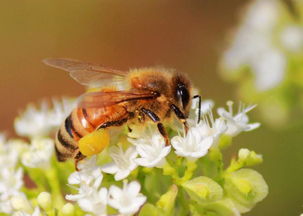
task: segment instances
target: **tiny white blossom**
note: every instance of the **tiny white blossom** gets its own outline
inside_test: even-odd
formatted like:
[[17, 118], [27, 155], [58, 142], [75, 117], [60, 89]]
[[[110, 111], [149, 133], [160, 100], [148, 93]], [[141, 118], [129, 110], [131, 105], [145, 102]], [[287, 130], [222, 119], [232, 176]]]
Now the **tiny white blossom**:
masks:
[[229, 107], [228, 111], [223, 108], [218, 108], [218, 114], [225, 119], [226, 119], [227, 123], [227, 131], [224, 133], [231, 136], [235, 136], [239, 134], [240, 132], [245, 131], [250, 131], [255, 129], [259, 127], [261, 123], [250, 123], [249, 125], [249, 119], [246, 113], [256, 107], [256, 105], [254, 105], [246, 107], [241, 103], [240, 103], [238, 112], [234, 116], [233, 109], [233, 103], [232, 101], [228, 101], [227, 103], [228, 109]]
[[129, 141], [136, 146], [136, 150], [141, 158], [136, 158], [135, 161], [138, 165], [148, 167], [160, 167], [164, 164], [165, 160], [165, 158], [169, 153], [171, 149], [171, 146], [165, 146], [165, 141], [163, 137], [155, 127], [150, 126], [146, 128], [146, 132], [141, 134], [140, 136], [135, 139], [133, 139], [129, 138]]
[[96, 215], [101, 216], [107, 216], [106, 211], [107, 213], [107, 204], [108, 192], [106, 188], [101, 188], [101, 189], [92, 193], [91, 196], [87, 196], [79, 200], [78, 203], [80, 207], [83, 211], [90, 212]]
[[208, 150], [212, 145], [214, 142], [213, 137], [204, 137], [201, 133], [201, 127], [199, 126], [194, 126], [196, 127], [191, 127], [186, 135], [182, 136], [176, 136], [172, 138], [171, 143], [175, 150], [175, 153], [180, 156], [186, 157], [190, 159], [194, 159], [202, 157], [206, 155], [208, 151]]
[[118, 188], [120, 187], [115, 186], [111, 186], [109, 189], [109, 198], [108, 202], [110, 206], [120, 211], [118, 212], [124, 215], [131, 215], [137, 212], [141, 206], [145, 203], [146, 199], [145, 195], [140, 194], [140, 190], [141, 186], [138, 182], [134, 181], [128, 184], [124, 180], [123, 189]]
[[39, 216], [41, 215], [40, 208], [38, 207], [36, 207], [33, 212], [32, 214], [22, 211], [20, 211], [14, 212], [12, 216]]
[[34, 137], [41, 137], [49, 134], [54, 129], [58, 128], [62, 122], [67, 116], [75, 105], [75, 101], [63, 98], [61, 101], [53, 100], [53, 108], [50, 108], [47, 102], [45, 101], [42, 102], [39, 108], [38, 108], [31, 104], [27, 106], [26, 110], [15, 120], [15, 129], [17, 134], [21, 136]]
[[76, 201], [86, 196], [88, 196], [98, 189], [102, 182], [103, 176], [101, 171], [101, 167], [97, 166], [96, 163], [96, 156], [92, 156], [91, 158], [81, 161], [78, 165], [79, 171], [73, 172], [68, 178], [68, 183], [72, 185], [79, 185], [78, 192], [78, 194], [74, 195], [66, 195], [66, 199]]
[[137, 167], [137, 163], [135, 162], [135, 158], [136, 158], [138, 154], [134, 146], [129, 147], [125, 152], [124, 152], [121, 146], [114, 146], [110, 148], [109, 153], [113, 161], [112, 163], [107, 164], [102, 167], [102, 171], [106, 173], [115, 174], [114, 178], [117, 181], [121, 180], [127, 177], [130, 173], [132, 171]]
[[12, 140], [6, 141], [2, 136], [0, 146], [0, 211], [9, 214], [13, 213], [13, 208], [11, 202], [12, 197], [17, 196], [21, 194], [20, 190], [23, 185], [23, 170], [20, 166], [18, 169], [16, 167], [19, 160], [19, 155], [27, 145], [23, 142], [19, 140]]
[[201, 121], [197, 126], [200, 128], [201, 134], [204, 137], [212, 137], [214, 142], [216, 142], [220, 136], [221, 135], [227, 130], [227, 126], [224, 119], [222, 118], [220, 118], [214, 119], [212, 110], [209, 110], [208, 113], [207, 113], [203, 115]]
[[11, 201], [14, 196], [18, 196], [22, 194], [22, 193], [16, 190], [6, 190], [8, 191], [0, 192], [0, 213], [2, 213], [11, 214], [14, 210], [14, 209], [12, 205]]
[[25, 166], [33, 168], [46, 168], [50, 167], [50, 160], [53, 153], [54, 146], [54, 142], [52, 139], [46, 138], [32, 138], [30, 146], [28, 150], [22, 154], [22, 162]]
[[92, 213], [96, 215], [106, 216], [107, 194], [107, 188], [99, 188], [102, 182], [103, 176], [101, 172], [101, 167], [96, 165], [96, 156], [92, 156], [91, 158], [80, 162], [78, 166], [80, 171], [75, 172], [70, 175], [68, 179], [68, 184], [79, 185], [77, 194], [69, 194], [64, 197], [68, 200], [75, 201], [79, 204], [79, 206], [83, 211]]
[[1, 168], [0, 173], [0, 212], [11, 213], [12, 213], [13, 209], [11, 202], [11, 200], [14, 196], [18, 196], [21, 194], [20, 190], [23, 185], [23, 172], [22, 168], [18, 168], [18, 170], [16, 171], [10, 168]]
[[19, 191], [20, 189], [23, 185], [23, 170], [21, 167], [16, 170], [16, 171], [12, 169], [6, 168], [2, 168], [0, 171], [0, 194], [3, 193], [8, 193], [16, 191]]

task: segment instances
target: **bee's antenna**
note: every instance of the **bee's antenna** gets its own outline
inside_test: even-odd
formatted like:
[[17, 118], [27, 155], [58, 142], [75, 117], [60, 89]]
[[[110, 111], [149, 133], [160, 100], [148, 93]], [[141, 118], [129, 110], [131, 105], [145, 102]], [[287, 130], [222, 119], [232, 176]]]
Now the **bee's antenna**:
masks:
[[201, 96], [200, 95], [196, 95], [192, 97], [194, 98], [193, 99], [199, 98], [198, 99], [198, 110], [199, 108], [198, 113], [198, 119], [197, 123], [199, 124], [199, 123], [201, 119]]

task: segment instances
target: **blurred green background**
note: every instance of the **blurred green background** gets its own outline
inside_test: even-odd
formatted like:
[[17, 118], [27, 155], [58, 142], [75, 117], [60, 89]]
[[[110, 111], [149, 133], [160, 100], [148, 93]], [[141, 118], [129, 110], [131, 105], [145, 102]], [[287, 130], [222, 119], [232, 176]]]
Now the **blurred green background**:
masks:
[[[226, 37], [239, 21], [239, 13], [248, 1], [238, 0], [190, 0], [186, 1], [160, 0], [145, 1], [141, 0], [126, 1], [120, 0], [22, 0], [3, 0], [0, 9], [0, 74], [1, 119], [0, 130], [13, 135], [13, 120], [19, 112], [30, 102], [37, 102], [42, 99], [54, 96], [77, 96], [83, 92], [83, 87], [74, 82], [66, 73], [47, 67], [41, 63], [42, 59], [48, 57], [69, 57], [99, 63], [121, 69], [159, 65], [175, 69], [188, 74], [195, 84], [200, 90], [204, 98], [212, 98], [218, 107], [224, 105], [227, 100], [232, 99], [237, 101], [234, 86], [223, 82], [218, 75], [218, 60], [226, 45]], [[303, 125], [292, 126], [282, 131], [274, 131], [264, 125], [258, 130], [236, 137], [233, 145], [226, 153], [227, 162], [242, 147], [246, 147], [264, 155], [265, 160], [263, 164], [257, 168], [263, 175], [269, 184], [270, 190], [269, 196], [246, 215], [262, 216], [267, 215], [283, 216], [288, 215], [298, 215], [303, 212], [303, 156], [303, 138], [302, 131]], [[259, 121], [258, 116], [251, 114], [253, 121]]]

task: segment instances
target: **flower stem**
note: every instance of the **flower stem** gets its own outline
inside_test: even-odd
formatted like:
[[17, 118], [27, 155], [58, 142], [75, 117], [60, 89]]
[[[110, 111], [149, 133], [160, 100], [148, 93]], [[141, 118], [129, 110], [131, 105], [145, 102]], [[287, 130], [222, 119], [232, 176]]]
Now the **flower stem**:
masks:
[[62, 198], [61, 188], [60, 186], [58, 174], [56, 168], [52, 167], [46, 171], [46, 177], [50, 186], [52, 198], [53, 199], [54, 207], [58, 208], [56, 209], [61, 209], [65, 202], [64, 201], [63, 196]]

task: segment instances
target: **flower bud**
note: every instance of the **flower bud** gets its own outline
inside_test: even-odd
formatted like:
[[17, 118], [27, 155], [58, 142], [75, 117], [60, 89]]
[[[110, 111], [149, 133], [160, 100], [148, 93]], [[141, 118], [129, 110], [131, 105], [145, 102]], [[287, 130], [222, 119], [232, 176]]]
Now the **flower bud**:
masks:
[[42, 208], [46, 210], [50, 209], [52, 204], [51, 196], [50, 193], [46, 192], [42, 192], [38, 195], [37, 199], [38, 203], [41, 207]]
[[74, 215], [74, 213], [75, 209], [73, 204], [69, 203], [66, 204], [62, 207], [61, 212], [63, 216], [70, 216]]
[[157, 207], [163, 210], [166, 214], [171, 215], [172, 215], [172, 211], [174, 207], [175, 201], [178, 191], [178, 187], [176, 185], [172, 185], [168, 191], [160, 197], [159, 201], [157, 203]]
[[209, 202], [221, 199], [223, 196], [223, 190], [219, 184], [213, 180], [205, 176], [202, 176], [195, 178], [186, 182], [182, 184], [183, 187], [192, 199], [193, 199], [200, 203], [207, 202]]
[[239, 161], [243, 162], [245, 165], [250, 166], [256, 165], [262, 163], [263, 160], [262, 155], [258, 154], [257, 154], [253, 151], [247, 150], [249, 149], [242, 148], [241, 150], [240, 148], [238, 155]]
[[231, 198], [238, 210], [242, 213], [248, 212], [255, 204], [263, 200], [267, 196], [268, 192], [268, 187], [265, 181], [262, 176], [257, 172], [251, 169], [241, 169], [234, 172], [229, 173], [225, 178], [224, 190], [226, 191], [227, 196]]

